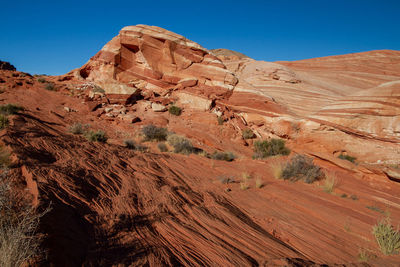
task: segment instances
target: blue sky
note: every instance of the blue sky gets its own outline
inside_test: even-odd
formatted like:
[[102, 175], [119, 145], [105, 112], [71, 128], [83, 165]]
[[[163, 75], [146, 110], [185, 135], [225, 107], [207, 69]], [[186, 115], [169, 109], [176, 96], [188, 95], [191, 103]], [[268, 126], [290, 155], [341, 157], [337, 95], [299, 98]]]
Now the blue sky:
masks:
[[259, 1], [253, 0], [207, 1], [145, 1], [93, 0], [69, 1], [14, 1], [8, 0], [1, 3], [0, 44], [0, 60], [10, 61], [19, 70], [35, 74], [45, 74], [56, 75], [65, 73], [84, 64], [91, 57], [124, 26], [140, 24], [156, 25], [178, 33], [196, 42], [209, 49], [218, 48], [226, 48], [241, 52], [255, 59], [268, 61], [293, 60], [382, 49], [400, 50], [400, 1], [345, 0], [289, 0]]

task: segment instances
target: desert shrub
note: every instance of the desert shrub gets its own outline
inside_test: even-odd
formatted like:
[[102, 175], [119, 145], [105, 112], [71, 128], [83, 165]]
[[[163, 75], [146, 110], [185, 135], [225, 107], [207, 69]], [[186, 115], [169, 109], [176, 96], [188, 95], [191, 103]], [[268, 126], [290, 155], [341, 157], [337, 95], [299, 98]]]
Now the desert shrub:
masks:
[[167, 152], [168, 150], [168, 149], [165, 143], [158, 143], [157, 146], [161, 153], [162, 152]]
[[148, 125], [142, 128], [142, 133], [144, 136], [146, 141], [154, 140], [159, 141], [165, 141], [167, 137], [168, 133], [166, 128], [157, 127], [153, 125]]
[[219, 116], [217, 117], [218, 125], [223, 125], [224, 121], [224, 118], [221, 116]]
[[400, 248], [400, 234], [398, 230], [397, 231], [393, 229], [393, 227], [390, 222], [390, 218], [388, 217], [387, 217], [378, 222], [374, 227], [373, 225], [373, 231], [372, 231], [381, 250], [383, 254], [388, 255], [397, 253], [397, 252]]
[[324, 176], [326, 178], [323, 186], [323, 190], [327, 193], [332, 193], [336, 184], [336, 175], [332, 174], [328, 174]]
[[9, 122], [8, 118], [6, 118], [8, 117], [2, 114], [0, 114], [0, 129], [6, 128], [8, 126]]
[[105, 93], [105, 90], [102, 88], [96, 85], [92, 90], [92, 92], [97, 93]]
[[355, 163], [356, 157], [348, 156], [350, 155], [341, 154], [337, 157], [343, 160], [345, 160], [349, 161], [353, 163]]
[[227, 184], [236, 182], [235, 181], [235, 180], [233, 176], [225, 175], [220, 175], [222, 176], [218, 176], [217, 179], [223, 184]]
[[18, 112], [23, 110], [23, 108], [21, 106], [13, 104], [6, 104], [4, 105], [0, 105], [0, 114], [6, 115], [10, 115], [17, 114]]
[[174, 147], [174, 152], [177, 153], [185, 154], [189, 154], [193, 153], [194, 149], [194, 148], [190, 140], [186, 139], [185, 137], [174, 134], [167, 136], [167, 140], [170, 145]]
[[25, 201], [14, 192], [11, 188], [9, 182], [3, 180], [0, 184], [0, 266], [10, 267], [15, 266], [25, 266], [29, 260], [40, 255], [41, 252], [39, 248], [41, 240], [37, 234], [37, 231], [40, 219], [48, 210], [42, 213], [37, 212]]
[[250, 129], [245, 129], [242, 131], [242, 135], [244, 139], [251, 139], [255, 137], [255, 136], [254, 132]]
[[258, 141], [257, 140], [254, 144], [254, 153], [255, 151], [253, 158], [263, 158], [278, 155], [288, 155], [290, 154], [290, 150], [286, 147], [285, 146], [285, 141], [281, 139], [274, 139], [274, 138], [270, 140]]
[[237, 157], [231, 152], [219, 152], [215, 151], [210, 157], [213, 159], [218, 160], [232, 161]]
[[95, 142], [101, 142], [105, 143], [106, 142], [108, 138], [103, 130], [99, 130], [95, 132], [91, 130], [87, 132], [86, 131], [85, 136], [88, 141]]
[[171, 105], [168, 110], [170, 114], [177, 116], [181, 115], [182, 109], [180, 107], [173, 105]]
[[41, 83], [46, 83], [47, 82], [46, 79], [42, 78], [44, 77], [40, 77], [36, 80]]
[[249, 184], [249, 177], [245, 176], [243, 176], [242, 181], [240, 183], [240, 188], [241, 190], [245, 190], [249, 189], [250, 185]]
[[47, 90], [51, 91], [55, 91], [56, 89], [55, 85], [53, 84], [55, 83], [47, 83], [44, 88]]
[[136, 148], [136, 144], [135, 141], [128, 139], [123, 141], [125, 142], [124, 143], [125, 147], [126, 147], [130, 149], [134, 149]]
[[270, 167], [272, 171], [273, 176], [277, 179], [282, 179], [282, 174], [284, 166], [284, 164], [280, 162], [275, 161], [275, 162], [270, 163]]
[[261, 188], [265, 185], [264, 184], [261, 178], [257, 178], [255, 182], [255, 187], [257, 188]]
[[11, 164], [10, 153], [6, 150], [4, 146], [1, 146], [0, 149], [0, 168], [3, 169], [4, 169], [10, 166]]
[[78, 122], [79, 123], [75, 123], [71, 125], [70, 125], [69, 129], [68, 129], [70, 133], [72, 133], [78, 135], [85, 133], [88, 127], [88, 125], [85, 125]]
[[285, 165], [282, 172], [282, 178], [286, 180], [289, 179], [295, 181], [302, 179], [307, 183], [311, 183], [317, 180], [323, 176], [323, 172], [321, 170], [319, 166], [313, 164], [312, 158], [302, 155], [297, 155], [292, 158], [290, 162]]

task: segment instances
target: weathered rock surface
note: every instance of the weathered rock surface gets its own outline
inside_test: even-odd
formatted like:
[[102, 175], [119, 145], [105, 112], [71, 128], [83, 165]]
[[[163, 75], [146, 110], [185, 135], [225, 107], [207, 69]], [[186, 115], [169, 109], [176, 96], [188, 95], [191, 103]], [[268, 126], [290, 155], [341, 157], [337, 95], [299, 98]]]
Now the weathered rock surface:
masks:
[[5, 70], [16, 71], [16, 68], [8, 62], [2, 61], [0, 59], [0, 70]]
[[138, 89], [144, 89], [151, 90], [159, 94], [180, 84], [181, 88], [190, 87], [190, 92], [207, 97], [225, 96], [233, 89], [237, 82], [235, 75], [227, 69], [220, 60], [198, 44], [187, 39], [182, 36], [154, 26], [137, 25], [123, 28], [118, 35], [107, 44], [86, 64], [77, 71], [84, 79], [94, 81], [102, 87], [109, 94], [115, 96], [120, 95], [122, 99], [127, 98]]

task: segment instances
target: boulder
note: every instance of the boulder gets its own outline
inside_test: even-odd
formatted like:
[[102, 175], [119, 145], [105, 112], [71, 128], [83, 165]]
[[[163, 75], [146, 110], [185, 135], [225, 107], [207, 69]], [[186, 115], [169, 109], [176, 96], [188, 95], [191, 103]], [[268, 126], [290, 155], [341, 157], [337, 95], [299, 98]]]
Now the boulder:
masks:
[[161, 104], [157, 103], [153, 103], [152, 102], [151, 107], [154, 112], [163, 112], [167, 111], [167, 107]]

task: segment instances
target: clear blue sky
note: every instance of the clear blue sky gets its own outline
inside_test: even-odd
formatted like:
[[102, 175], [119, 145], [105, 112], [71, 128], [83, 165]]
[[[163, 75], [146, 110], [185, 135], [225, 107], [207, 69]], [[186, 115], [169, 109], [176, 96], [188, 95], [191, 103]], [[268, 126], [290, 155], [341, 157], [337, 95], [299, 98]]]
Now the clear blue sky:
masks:
[[281, 60], [296, 60], [324, 56], [381, 49], [400, 50], [400, 0], [303, 0], [291, 1], [287, 0], [259, 1], [253, 0], [205, 1], [154, 1], [149, 0], [129, 1], [112, 0], [48, 1], [32, 0], [13, 1], [1, 2], [0, 45], [0, 60], [10, 61], [19, 70], [35, 74], [62, 74], [81, 66], [126, 25], [146, 24], [159, 26], [183, 35], [209, 49], [218, 48], [225, 48], [238, 51], [258, 60], [274, 61]]

